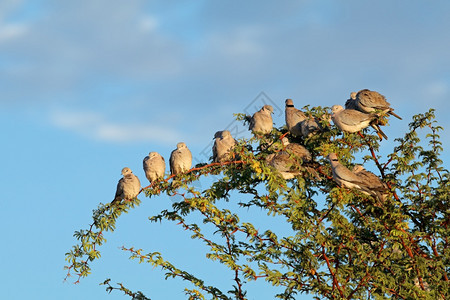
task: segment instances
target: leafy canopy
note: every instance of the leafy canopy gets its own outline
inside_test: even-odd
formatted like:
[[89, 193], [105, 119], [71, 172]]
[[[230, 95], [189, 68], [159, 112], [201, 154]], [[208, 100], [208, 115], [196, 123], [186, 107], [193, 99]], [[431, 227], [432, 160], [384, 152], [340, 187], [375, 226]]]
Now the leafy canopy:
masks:
[[[306, 113], [322, 120], [323, 131], [305, 139], [290, 137], [291, 141], [304, 145], [312, 154], [314, 161], [307, 163], [297, 161], [302, 174], [286, 181], [264, 161], [266, 156], [281, 149], [280, 137], [287, 132], [285, 128], [275, 128], [270, 135], [241, 139], [233, 151], [235, 157], [230, 162], [220, 163], [198, 164], [187, 173], [156, 182], [143, 189], [142, 196], [150, 198], [179, 195], [180, 201], [173, 204], [172, 209], [159, 212], [148, 219], [152, 222], [175, 222], [183, 230], [208, 248], [207, 259], [223, 264], [230, 271], [222, 276], [234, 281], [229, 291], [224, 291], [167, 261], [160, 252], [149, 252], [131, 247], [121, 249], [140, 263], [146, 263], [164, 270], [166, 278], [177, 278], [189, 282], [185, 292], [188, 299], [247, 299], [246, 283], [262, 279], [270, 285], [282, 287], [283, 292], [273, 295], [281, 299], [294, 299], [298, 293], [310, 293], [320, 299], [448, 299], [450, 295], [448, 278], [449, 270], [449, 172], [442, 167], [439, 133], [442, 129], [434, 119], [434, 110], [414, 116], [404, 137], [395, 139], [396, 145], [391, 154], [383, 157], [379, 154], [381, 140], [366, 130], [362, 133], [344, 134], [321, 117], [330, 114], [329, 108], [304, 108]], [[76, 231], [74, 235], [78, 242], [66, 255], [67, 276], [77, 275], [76, 282], [91, 273], [90, 263], [100, 258], [100, 247], [106, 242], [105, 233], [114, 231], [117, 219], [124, 213], [139, 206], [142, 201], [136, 198], [115, 205], [101, 204], [93, 212], [93, 222], [88, 229]], [[376, 166], [376, 172], [391, 190], [383, 203], [357, 191], [339, 187], [333, 180], [329, 163], [326, 157], [331, 151], [337, 153], [341, 163], [350, 168], [355, 165], [357, 157]], [[262, 210], [275, 220], [289, 225], [291, 229], [288, 234], [278, 235], [269, 228], [261, 232], [252, 223], [240, 218], [238, 210], [231, 211], [231, 202], [250, 211]], [[108, 279], [103, 282], [108, 291], [120, 290], [134, 299], [149, 299], [141, 292], [132, 292], [121, 284], [114, 288]], [[212, 183], [205, 189], [197, 188], [194, 182], [213, 177]], [[201, 222], [192, 223], [188, 217], [195, 214], [202, 215]], [[245, 115], [237, 114], [237, 120], [244, 121]]]

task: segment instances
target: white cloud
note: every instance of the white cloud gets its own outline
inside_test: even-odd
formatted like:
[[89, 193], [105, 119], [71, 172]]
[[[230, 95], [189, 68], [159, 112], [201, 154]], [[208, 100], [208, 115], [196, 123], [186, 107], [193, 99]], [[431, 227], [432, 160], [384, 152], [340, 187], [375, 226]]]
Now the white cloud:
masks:
[[139, 25], [141, 29], [142, 30], [146, 32], [151, 32], [156, 30], [159, 24], [156, 18], [151, 16], [146, 16], [140, 19]]
[[104, 116], [97, 113], [89, 112], [83, 112], [53, 111], [50, 116], [51, 123], [56, 126], [63, 129], [71, 131], [96, 140], [117, 143], [144, 142], [152, 141], [157, 144], [173, 144], [179, 141], [179, 134], [177, 131], [157, 125], [146, 123], [137, 123], [129, 124], [117, 123], [105, 120]]
[[23, 24], [4, 24], [0, 26], [0, 43], [7, 41], [7, 40], [19, 37], [25, 34], [27, 30], [27, 27]]
[[[69, 1], [53, 1], [51, 5], [43, 6], [44, 13], [28, 22], [29, 27], [6, 27], [0, 30], [5, 42], [0, 44], [0, 56], [6, 57], [0, 72], [0, 101], [14, 103], [20, 108], [25, 101], [34, 102], [39, 109], [49, 110], [56, 101], [61, 108], [68, 104], [84, 113], [61, 117], [54, 116], [54, 121], [60, 126], [100, 140], [125, 141], [153, 138], [163, 141], [176, 132], [155, 127], [151, 124], [161, 124], [161, 119], [170, 119], [174, 128], [178, 126], [185, 136], [203, 127], [205, 118], [211, 125], [228, 120], [232, 116], [209, 116], [219, 104], [226, 102], [237, 111], [262, 90], [278, 101], [287, 97], [304, 97], [304, 104], [327, 105], [337, 104], [336, 95], [347, 97], [350, 91], [365, 88], [379, 89], [396, 102], [399, 110], [401, 101], [421, 103], [424, 86], [439, 74], [446, 74], [449, 65], [448, 52], [449, 45], [444, 28], [449, 22], [442, 10], [438, 10], [428, 19], [417, 22], [417, 18], [410, 18], [412, 12], [420, 13], [420, 8], [413, 5], [392, 11], [396, 18], [378, 13], [384, 9], [387, 1], [377, 4], [378, 10], [360, 14], [356, 2], [345, 6], [337, 5], [337, 10], [308, 1], [291, 1], [281, 4], [216, 3], [202, 2], [186, 9], [185, 4], [161, 3], [148, 3], [144, 1], [95, 1], [81, 0], [77, 2]], [[444, 97], [449, 93], [448, 87], [438, 82], [428, 85], [429, 94]], [[12, 17], [0, 10], [0, 25]], [[133, 115], [133, 124], [121, 119], [119, 115]], [[158, 112], [153, 119], [148, 122], [149, 110]], [[101, 116], [87, 114], [83, 111], [99, 111]], [[160, 115], [170, 108], [170, 117]], [[409, 104], [402, 109], [411, 109]]]
[[[45, 12], [39, 19], [24, 20], [28, 23], [4, 23], [13, 16], [7, 16], [2, 20], [0, 11], [0, 56], [5, 55], [11, 64], [7, 69], [0, 70], [0, 80], [4, 85], [0, 92], [3, 100], [8, 93], [15, 94], [26, 84], [29, 95], [44, 94], [51, 96], [46, 98], [61, 99], [60, 93], [75, 92], [83, 89], [82, 85], [90, 77], [114, 79], [116, 81], [143, 81], [166, 78], [178, 74], [181, 68], [180, 44], [159, 30], [157, 18], [145, 12], [143, 2], [133, 3], [115, 2], [113, 6], [109, 1], [84, 1], [75, 2], [55, 2], [53, 6], [45, 8]], [[26, 101], [33, 97], [24, 97], [16, 100]]]

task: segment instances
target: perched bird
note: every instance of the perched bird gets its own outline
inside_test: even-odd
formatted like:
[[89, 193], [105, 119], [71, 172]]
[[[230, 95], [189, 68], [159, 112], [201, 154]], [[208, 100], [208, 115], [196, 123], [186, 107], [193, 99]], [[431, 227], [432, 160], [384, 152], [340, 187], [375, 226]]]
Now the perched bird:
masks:
[[296, 137], [302, 136], [302, 122], [307, 119], [307, 116], [300, 110], [294, 107], [294, 105], [292, 99], [286, 99], [285, 102], [285, 120], [288, 131], [294, 136], [298, 136]]
[[288, 153], [284, 151], [280, 151], [282, 152], [273, 153], [267, 156], [266, 159], [266, 163], [276, 169], [284, 179], [291, 179], [300, 174], [300, 172], [295, 166], [296, 163], [294, 159], [292, 159]]
[[289, 143], [288, 139], [285, 136], [282, 141], [284, 146], [285, 146], [285, 150], [275, 153], [270, 154], [266, 158], [266, 163], [271, 166], [275, 168], [281, 175], [285, 179], [291, 179], [302, 172], [298, 166], [298, 162], [297, 159], [302, 159], [302, 161], [311, 161], [311, 154], [306, 148], [301, 145], [294, 143]]
[[273, 107], [270, 105], [264, 105], [262, 108], [251, 117], [246, 118], [249, 122], [249, 130], [250, 130], [255, 134], [267, 134], [271, 132], [273, 127], [273, 122], [271, 114], [273, 113]]
[[380, 110], [396, 117], [399, 119], [403, 119], [401, 117], [394, 113], [392, 108], [390, 107], [390, 103], [386, 101], [386, 98], [378, 92], [369, 90], [367, 89], [363, 89], [358, 92], [355, 96], [355, 101], [357, 106], [360, 111], [367, 113], [371, 113], [377, 111], [375, 110]]
[[348, 109], [359, 110], [356, 101], [356, 97], [357, 93], [355, 92], [351, 92], [350, 95], [350, 99], [347, 100], [345, 104], [345, 109]]
[[315, 133], [321, 130], [322, 127], [317, 119], [313, 117], [308, 117], [308, 118], [304, 120], [301, 124], [301, 132], [304, 137], [309, 137]]
[[384, 201], [385, 199], [385, 195], [388, 189], [387, 185], [383, 182], [382, 182], [378, 176], [371, 172], [366, 170], [362, 165], [355, 165], [352, 170], [353, 173], [361, 178], [366, 183], [369, 188], [375, 191], [379, 192], [381, 193], [376, 195], [380, 200]]
[[112, 204], [119, 202], [123, 199], [128, 200], [135, 198], [139, 194], [141, 187], [140, 181], [139, 181], [138, 177], [134, 175], [130, 168], [127, 167], [123, 168], [121, 174], [124, 176], [118, 181], [117, 188], [114, 200], [113, 199]]
[[334, 124], [342, 131], [351, 132], [357, 132], [371, 125], [374, 128], [381, 139], [383, 138], [387, 139], [387, 137], [384, 133], [379, 127], [376, 122], [379, 116], [374, 113], [364, 113], [356, 110], [350, 109], [345, 109], [339, 105], [333, 105], [332, 108], [332, 119]]
[[164, 177], [166, 167], [164, 158], [158, 153], [156, 152], [150, 152], [149, 155], [144, 158], [143, 163], [143, 168], [146, 176], [150, 183], [154, 182], [155, 181]]
[[290, 143], [287, 137], [283, 137], [282, 142], [283, 145], [285, 150], [291, 153], [297, 157], [297, 158], [301, 158], [304, 161], [311, 161], [312, 157], [310, 152], [303, 146], [299, 144], [295, 143]]
[[[358, 190], [367, 195], [370, 195], [375, 197], [381, 201], [384, 199], [382, 193], [386, 191], [386, 187], [381, 183], [380, 185], [375, 179], [366, 177], [361, 174], [356, 174], [340, 163], [336, 154], [337, 153], [330, 153], [328, 156], [331, 166], [332, 171], [333, 179], [339, 186]], [[377, 176], [373, 174], [375, 177]]]
[[212, 150], [213, 152], [213, 162], [222, 162], [227, 161], [231, 159], [230, 154], [230, 152], [235, 145], [236, 145], [236, 141], [228, 130], [223, 130], [225, 131], [217, 131], [214, 136], [215, 141], [214, 142]]
[[282, 142], [283, 145], [285, 150], [288, 154], [293, 155], [298, 159], [300, 158], [304, 164], [302, 165], [306, 171], [305, 172], [313, 176], [316, 180], [320, 181], [322, 180], [316, 170], [317, 169], [317, 165], [310, 166], [313, 162], [312, 156], [310, 152], [303, 146], [299, 144], [295, 143], [290, 143], [287, 137], [283, 137]]
[[176, 175], [185, 172], [191, 168], [192, 164], [192, 155], [190, 151], [184, 142], [181, 142], [177, 144], [177, 149], [173, 150], [170, 157], [170, 170], [172, 175]]

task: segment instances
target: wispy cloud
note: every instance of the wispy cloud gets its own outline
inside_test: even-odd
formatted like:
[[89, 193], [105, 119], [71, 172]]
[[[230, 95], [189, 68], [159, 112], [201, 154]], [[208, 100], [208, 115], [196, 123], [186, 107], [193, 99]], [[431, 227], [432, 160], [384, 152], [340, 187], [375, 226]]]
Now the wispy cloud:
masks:
[[172, 145], [180, 140], [180, 136], [177, 131], [152, 124], [144, 123], [125, 124], [106, 120], [104, 116], [93, 112], [83, 112], [53, 111], [50, 116], [50, 120], [52, 124], [62, 129], [71, 131], [96, 140], [117, 143], [147, 142], [151, 141], [152, 143], [164, 145]]
[[[11, 12], [25, 2], [7, 1], [2, 3], [17, 3], [7, 7], [0, 3], [0, 24], [7, 25], [0, 28], [0, 103], [22, 107], [24, 102], [35, 108], [50, 111], [55, 103], [64, 108], [66, 104], [80, 111], [99, 112], [101, 117], [83, 121], [97, 128], [92, 132], [79, 124], [80, 117], [68, 124], [69, 118], [54, 123], [98, 139], [111, 141], [138, 140], [142, 137], [154, 137], [153, 131], [165, 132], [153, 125], [170, 121], [174, 129], [177, 125], [186, 137], [194, 134], [208, 124], [227, 124], [231, 116], [216, 108], [226, 105], [236, 113], [261, 91], [265, 91], [278, 103], [291, 96], [300, 103], [327, 106], [344, 102], [351, 91], [366, 88], [375, 89], [385, 94], [398, 110], [411, 110], [411, 103], [422, 103], [424, 92], [430, 99], [425, 103], [437, 107], [448, 94], [449, 41], [444, 30], [450, 23], [444, 12], [450, 4], [442, 4], [444, 9], [426, 8], [430, 18], [421, 19], [423, 5], [394, 6], [384, 14], [389, 1], [375, 3], [352, 1], [334, 6], [319, 4], [313, 1], [288, 1], [278, 4], [233, 1], [229, 3], [207, 2], [174, 5], [170, 2], [114, 1], [113, 5], [107, 0], [81, 1], [55, 1], [41, 8], [45, 12], [30, 20], [14, 19]], [[134, 123], [124, 119], [116, 123], [125, 114], [132, 117]], [[174, 133], [160, 135], [161, 142]]]
[[11, 39], [20, 37], [26, 33], [27, 27], [23, 24], [3, 24], [0, 28], [0, 43], [4, 42]]
[[[47, 12], [41, 17], [34, 20], [21, 20], [11, 24], [5, 16], [2, 20], [0, 11], [0, 54], [11, 62], [8, 68], [0, 70], [0, 80], [1, 84], [0, 99], [12, 98], [19, 103], [45, 94], [47, 99], [61, 99], [62, 94], [73, 94], [82, 89], [88, 79], [93, 87], [96, 83], [90, 77], [144, 81], [172, 76], [180, 71], [180, 44], [158, 30], [158, 22], [156, 17], [144, 11], [142, 3], [112, 4], [107, 1], [90, 2], [81, 0], [76, 5], [72, 2], [54, 2], [54, 6], [43, 8]], [[23, 86], [27, 86], [28, 96], [22, 92]]]

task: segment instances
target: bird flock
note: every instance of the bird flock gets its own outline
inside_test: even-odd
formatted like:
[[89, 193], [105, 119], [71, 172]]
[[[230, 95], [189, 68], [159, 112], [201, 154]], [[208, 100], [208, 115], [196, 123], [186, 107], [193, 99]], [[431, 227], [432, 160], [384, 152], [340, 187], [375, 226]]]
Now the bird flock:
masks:
[[[381, 116], [391, 115], [401, 119], [390, 106], [383, 95], [375, 91], [364, 89], [356, 93], [352, 92], [344, 107], [337, 105], [332, 106], [331, 118], [325, 115], [321, 119], [309, 116], [295, 107], [292, 99], [285, 99], [285, 120], [288, 133], [294, 137], [308, 137], [323, 130], [321, 121], [325, 120], [329, 123], [332, 119], [335, 126], [341, 131], [351, 133], [358, 132], [371, 125], [381, 140], [388, 138], [380, 128], [384, 124], [381, 120]], [[340, 163], [336, 153], [330, 153], [327, 157], [330, 163], [333, 179], [339, 186], [357, 190], [367, 195], [373, 196], [380, 202], [384, 202], [388, 189], [387, 185], [377, 176], [371, 172], [364, 169], [363, 165], [357, 165], [351, 170]], [[312, 162], [312, 155], [304, 146], [297, 143], [290, 143], [288, 138], [283, 136], [282, 140], [283, 150], [268, 155], [264, 160], [268, 165], [276, 169], [284, 179], [290, 179], [301, 174], [300, 164]], [[140, 179], [126, 166], [122, 171], [123, 176], [118, 182], [115, 196], [112, 204], [125, 200], [134, 199], [141, 191]], [[233, 159], [232, 151], [237, 142], [228, 130], [215, 132], [212, 150], [213, 156], [213, 162], [222, 163]], [[256, 136], [266, 135], [272, 132], [273, 126], [272, 114], [274, 108], [270, 105], [265, 105], [251, 116], [245, 116], [249, 124], [249, 129]], [[192, 153], [184, 142], [180, 142], [170, 156], [170, 175], [182, 174], [190, 170], [192, 166]], [[150, 184], [165, 177], [166, 164], [163, 156], [156, 152], [151, 152], [143, 159], [143, 169]], [[317, 177], [318, 175], [314, 168], [303, 166], [307, 171]]]

